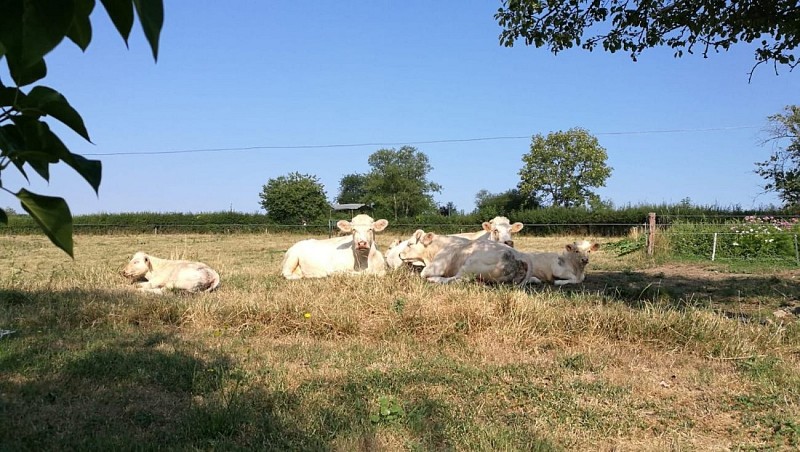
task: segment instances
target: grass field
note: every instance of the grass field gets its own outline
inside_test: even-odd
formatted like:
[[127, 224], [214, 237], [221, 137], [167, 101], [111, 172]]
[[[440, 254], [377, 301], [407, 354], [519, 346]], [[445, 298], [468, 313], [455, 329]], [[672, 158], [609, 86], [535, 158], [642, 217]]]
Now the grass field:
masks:
[[[621, 257], [601, 249], [593, 258], [585, 284], [567, 288], [533, 287], [525, 290], [468, 283], [437, 287], [403, 271], [382, 277], [336, 277], [323, 280], [284, 281], [278, 273], [283, 253], [299, 236], [246, 234], [238, 235], [148, 235], [76, 236], [74, 262], [39, 236], [0, 236], [0, 329], [17, 331], [0, 341], [0, 450], [152, 450], [156, 449], [349, 450], [787, 450], [800, 448], [800, 323], [794, 321], [800, 308], [800, 271], [796, 268], [738, 268], [648, 259], [635, 253]], [[220, 272], [223, 285], [213, 294], [153, 296], [134, 292], [118, 272], [137, 249], [165, 257], [205, 261]], [[575, 238], [519, 237], [517, 249], [556, 251]], [[378, 237], [383, 250], [394, 236], [386, 232]]]

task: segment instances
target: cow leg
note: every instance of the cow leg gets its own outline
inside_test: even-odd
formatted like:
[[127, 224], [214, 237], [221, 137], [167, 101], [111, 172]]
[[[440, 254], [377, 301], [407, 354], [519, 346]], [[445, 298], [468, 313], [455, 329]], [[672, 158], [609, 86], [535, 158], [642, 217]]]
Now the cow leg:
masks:
[[554, 285], [559, 286], [561, 286], [569, 284], [577, 284], [578, 282], [577, 280], [570, 278], [572, 279], [564, 279], [556, 280], [554, 281]]
[[531, 277], [527, 279], [528, 280], [523, 283], [525, 284], [542, 284], [543, 282], [542, 280], [536, 277], [532, 276]]
[[447, 284], [451, 282], [456, 281], [459, 279], [457, 276], [452, 277], [434, 276], [428, 276], [426, 279], [430, 282], [442, 284]]
[[162, 295], [164, 293], [162, 288], [147, 288], [143, 287], [138, 289], [139, 291], [144, 292]]

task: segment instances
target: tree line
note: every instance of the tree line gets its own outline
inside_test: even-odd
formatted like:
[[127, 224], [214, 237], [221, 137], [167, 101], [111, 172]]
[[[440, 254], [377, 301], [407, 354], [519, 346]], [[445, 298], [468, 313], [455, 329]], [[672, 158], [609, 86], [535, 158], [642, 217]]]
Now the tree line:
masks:
[[[476, 209], [490, 216], [505, 214], [512, 211], [543, 206], [571, 207], [584, 206], [598, 207], [602, 202], [593, 189], [604, 185], [612, 170], [606, 163], [608, 153], [588, 131], [576, 127], [565, 132], [559, 131], [545, 136], [538, 134], [533, 136], [529, 152], [523, 156], [523, 166], [519, 172], [520, 181], [516, 188], [504, 193], [494, 194], [482, 189], [476, 196]], [[404, 146], [398, 149], [379, 149], [368, 157], [369, 171], [363, 174], [355, 173], [341, 176], [335, 201], [340, 204], [358, 204], [366, 206], [375, 217], [396, 219], [435, 214], [450, 215], [456, 212], [456, 206], [451, 202], [438, 207], [433, 198], [434, 193], [441, 193], [442, 185], [428, 179], [433, 168], [427, 155], [413, 146]], [[271, 220], [286, 224], [305, 224], [327, 218], [331, 211], [323, 186], [316, 175], [293, 172], [270, 180], [262, 187], [260, 204]]]

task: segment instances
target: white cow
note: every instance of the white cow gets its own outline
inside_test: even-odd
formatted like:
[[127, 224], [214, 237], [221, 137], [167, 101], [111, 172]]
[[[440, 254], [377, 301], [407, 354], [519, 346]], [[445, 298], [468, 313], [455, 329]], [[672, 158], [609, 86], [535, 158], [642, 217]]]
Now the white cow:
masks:
[[532, 277], [530, 260], [527, 255], [498, 242], [487, 240], [469, 240], [461, 237], [443, 236], [432, 233], [424, 233], [420, 236], [416, 235], [423, 231], [419, 230], [414, 234], [418, 239], [415, 244], [410, 242], [399, 254], [403, 260], [421, 260], [426, 264], [420, 275], [431, 282], [447, 283], [469, 277], [488, 283], [505, 283], [524, 284]]
[[389, 268], [395, 270], [404, 266], [417, 271], [420, 271], [425, 264], [419, 260], [413, 260], [405, 261], [400, 257], [400, 253], [411, 243], [416, 243], [418, 239], [425, 231], [417, 230], [411, 238], [406, 240], [396, 239], [390, 244], [386, 252], [386, 261]]
[[460, 237], [472, 240], [488, 240], [498, 242], [513, 247], [514, 245], [512, 234], [516, 233], [523, 229], [523, 223], [519, 222], [511, 224], [509, 218], [502, 216], [498, 216], [489, 221], [482, 223], [482, 230], [477, 232], [469, 233], [452, 234], [452, 236]]
[[369, 215], [359, 214], [350, 221], [343, 220], [337, 221], [337, 228], [351, 235], [326, 239], [309, 239], [298, 242], [288, 249], [282, 263], [282, 275], [287, 279], [314, 278], [326, 277], [337, 273], [350, 274], [358, 274], [362, 273], [384, 275], [386, 270], [386, 265], [383, 254], [376, 248], [374, 233], [385, 229], [389, 225], [386, 219], [373, 220]]
[[399, 255], [403, 248], [404, 249], [406, 245], [406, 241], [402, 241], [399, 239], [394, 239], [389, 246], [386, 252], [385, 259], [387, 264], [390, 269], [397, 269], [403, 266], [404, 262]]
[[599, 244], [583, 240], [566, 245], [565, 251], [560, 254], [554, 253], [528, 253], [533, 265], [533, 274], [528, 282], [535, 283], [549, 282], [556, 285], [575, 284], [583, 282], [585, 278], [585, 268], [589, 261], [589, 253], [599, 249]]
[[192, 292], [209, 292], [217, 288], [220, 283], [220, 278], [217, 272], [204, 263], [182, 260], [161, 259], [140, 251], [136, 253], [122, 271], [123, 275], [134, 281], [138, 290], [161, 294], [165, 290], [177, 289]]

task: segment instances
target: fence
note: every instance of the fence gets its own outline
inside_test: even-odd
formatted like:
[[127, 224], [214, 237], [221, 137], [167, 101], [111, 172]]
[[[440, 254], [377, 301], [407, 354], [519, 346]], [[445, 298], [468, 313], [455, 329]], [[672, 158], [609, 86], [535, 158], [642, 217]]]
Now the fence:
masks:
[[[527, 236], [543, 236], [560, 235], [604, 237], [632, 237], [641, 244], [634, 244], [633, 249], [645, 249], [647, 254], [651, 256], [662, 250], [670, 254], [699, 257], [711, 260], [774, 260], [791, 261], [800, 266], [800, 246], [798, 237], [800, 226], [796, 217], [790, 217], [779, 225], [767, 222], [761, 218], [746, 216], [739, 218], [728, 216], [701, 216], [691, 221], [686, 217], [677, 218], [651, 213], [643, 223], [525, 223], [520, 235]], [[298, 225], [263, 223], [193, 223], [149, 222], [121, 224], [77, 223], [72, 226], [75, 234], [168, 234], [191, 233], [216, 234], [247, 233], [287, 233], [305, 236], [332, 236], [338, 234], [334, 220], [326, 223]], [[401, 237], [418, 229], [445, 234], [479, 231], [481, 224], [431, 223], [390, 223], [390, 229], [383, 233]], [[41, 234], [39, 227], [31, 221], [18, 223], [0, 228], [0, 234]], [[787, 224], [792, 225], [791, 230], [781, 229]]]
[[800, 249], [798, 235], [800, 228], [797, 217], [744, 216], [740, 218], [722, 217], [701, 223], [678, 221], [657, 221], [655, 214], [651, 213], [645, 228], [647, 254], [652, 256], [658, 250], [666, 250], [672, 255], [707, 258], [712, 261], [723, 260], [778, 261], [791, 262], [800, 266]]
[[[307, 235], [337, 235], [335, 220], [327, 223], [318, 223], [305, 225], [262, 223], [228, 223], [218, 224], [212, 223], [202, 224], [178, 223], [90, 224], [74, 223], [73, 228], [74, 233], [90, 235], [117, 234], [165, 234], [198, 233], [226, 234], [231, 233], [289, 233]], [[642, 228], [644, 223], [549, 223], [545, 224], [525, 223], [521, 235], [545, 236], [558, 234], [580, 236], [622, 237], [628, 235], [632, 228]], [[481, 224], [428, 223], [391, 223], [386, 233], [402, 236], [409, 235], [418, 229], [444, 234], [481, 231]], [[0, 227], [0, 234], [41, 234], [41, 230], [34, 222], [10, 226]]]

